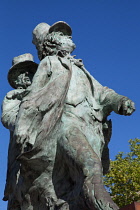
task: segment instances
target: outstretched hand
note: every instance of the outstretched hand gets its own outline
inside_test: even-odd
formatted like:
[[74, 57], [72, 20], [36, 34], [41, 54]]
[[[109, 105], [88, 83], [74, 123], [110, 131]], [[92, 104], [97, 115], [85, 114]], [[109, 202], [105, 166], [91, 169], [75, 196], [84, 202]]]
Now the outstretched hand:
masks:
[[129, 98], [125, 97], [127, 98], [123, 98], [123, 100], [122, 100], [120, 105], [119, 114], [127, 116], [131, 115], [135, 110], [135, 106], [133, 100], [132, 102]]

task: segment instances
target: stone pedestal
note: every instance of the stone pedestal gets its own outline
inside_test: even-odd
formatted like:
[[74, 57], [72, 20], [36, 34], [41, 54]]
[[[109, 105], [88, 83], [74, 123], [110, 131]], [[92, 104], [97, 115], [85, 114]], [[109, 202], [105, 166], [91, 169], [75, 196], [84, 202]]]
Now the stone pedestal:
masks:
[[140, 210], [140, 202], [133, 202], [133, 203], [125, 206], [120, 209], [121, 210]]

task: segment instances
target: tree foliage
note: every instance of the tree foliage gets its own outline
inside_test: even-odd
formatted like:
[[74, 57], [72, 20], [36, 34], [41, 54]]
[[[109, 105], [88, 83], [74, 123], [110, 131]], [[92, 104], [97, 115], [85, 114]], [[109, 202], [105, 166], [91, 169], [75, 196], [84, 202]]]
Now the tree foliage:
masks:
[[129, 152], [125, 154], [123, 152], [119, 152], [114, 161], [111, 161], [110, 166], [110, 171], [104, 178], [104, 183], [112, 198], [116, 204], [120, 207], [124, 206], [133, 202], [133, 201], [137, 201], [140, 200], [140, 139], [135, 138], [137, 139], [131, 140], [133, 139], [129, 140], [130, 148], [130, 152]]

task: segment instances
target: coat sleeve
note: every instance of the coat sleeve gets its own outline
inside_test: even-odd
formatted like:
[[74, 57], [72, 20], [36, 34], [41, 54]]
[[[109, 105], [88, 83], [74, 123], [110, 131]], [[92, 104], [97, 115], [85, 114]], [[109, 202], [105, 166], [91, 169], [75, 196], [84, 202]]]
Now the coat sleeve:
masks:
[[15, 90], [11, 90], [13, 91], [8, 92], [3, 101], [2, 108], [2, 116], [1, 120], [4, 126], [5, 127], [11, 131], [13, 131], [14, 130], [16, 118], [19, 110], [19, 105], [20, 107], [21, 100], [20, 100], [16, 98], [13, 99], [12, 96], [14, 94]]
[[93, 96], [95, 100], [99, 106], [100, 107], [99, 114], [101, 116], [100, 119], [104, 119], [113, 111], [118, 114], [122, 114], [120, 113], [120, 109], [122, 104], [123, 99], [129, 99], [125, 96], [121, 95], [117, 93], [113, 90], [105, 86], [103, 86], [92, 76], [90, 74], [83, 66], [82, 69], [84, 71], [88, 78], [91, 84], [92, 92]]
[[106, 115], [109, 115], [111, 111], [113, 111], [118, 114], [122, 114], [120, 113], [120, 109], [122, 104], [123, 99], [125, 99], [128, 97], [119, 94], [117, 93], [113, 90], [107, 87], [102, 87], [100, 92], [100, 96], [99, 99], [100, 103], [103, 107], [103, 111], [104, 111]]
[[120, 109], [122, 102], [123, 99], [129, 99], [125, 96], [121, 95], [117, 93], [113, 90], [105, 86], [103, 86], [93, 77], [90, 74], [84, 67], [83, 69], [92, 85], [91, 84], [93, 91], [92, 89], [93, 95], [94, 97], [98, 104], [99, 103], [101, 105], [102, 109], [107, 117], [107, 115], [109, 115], [111, 111], [113, 111], [118, 114], [120, 114]]

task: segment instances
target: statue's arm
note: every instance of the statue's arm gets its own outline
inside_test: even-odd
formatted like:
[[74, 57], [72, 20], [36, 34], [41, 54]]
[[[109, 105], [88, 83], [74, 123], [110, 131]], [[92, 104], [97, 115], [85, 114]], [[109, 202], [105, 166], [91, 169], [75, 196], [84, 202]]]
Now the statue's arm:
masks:
[[135, 111], [135, 107], [134, 102], [129, 99], [128, 97], [121, 95], [117, 93], [113, 90], [107, 87], [101, 85], [95, 78], [91, 76], [89, 72], [83, 67], [83, 71], [85, 72], [88, 77], [90, 81], [93, 85], [93, 90], [92, 90], [95, 100], [101, 105], [103, 109], [104, 117], [106, 117], [113, 111], [118, 114], [125, 115], [130, 115]]
[[100, 104], [102, 104], [104, 108], [105, 111], [108, 112], [114, 111], [116, 113], [122, 115], [131, 115], [135, 110], [134, 102], [127, 97], [119, 94], [114, 91], [115, 90], [110, 89], [107, 87], [102, 87], [102, 89], [100, 95]]
[[24, 90], [13, 90], [9, 92], [8, 92], [3, 101], [2, 108], [2, 116], [1, 120], [4, 126], [8, 129], [12, 131], [14, 130], [15, 124], [16, 119], [18, 111], [19, 111], [19, 107], [21, 102], [21, 94], [22, 94]]

